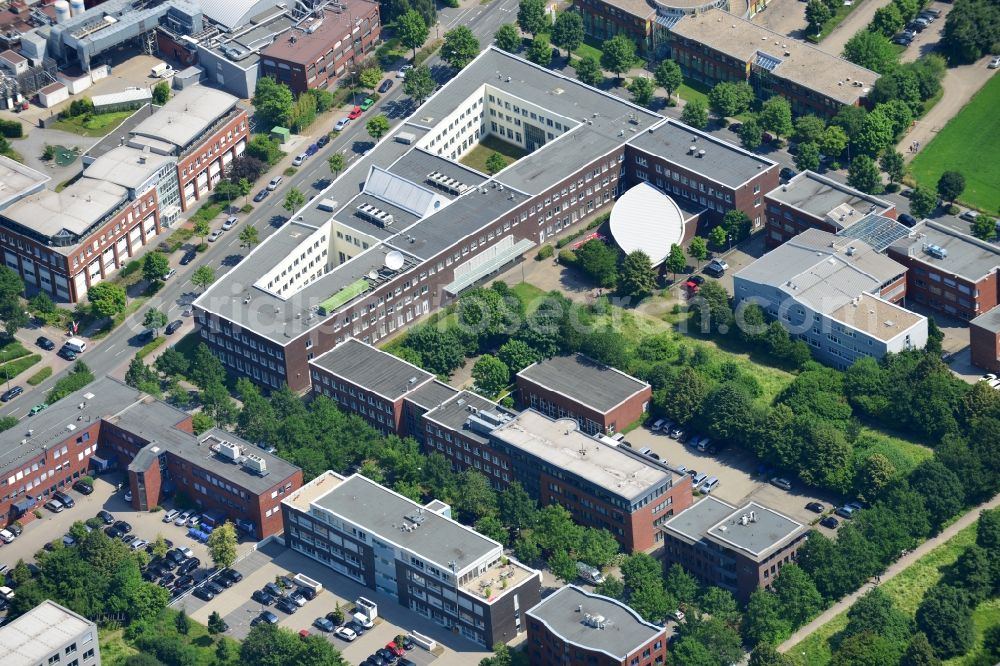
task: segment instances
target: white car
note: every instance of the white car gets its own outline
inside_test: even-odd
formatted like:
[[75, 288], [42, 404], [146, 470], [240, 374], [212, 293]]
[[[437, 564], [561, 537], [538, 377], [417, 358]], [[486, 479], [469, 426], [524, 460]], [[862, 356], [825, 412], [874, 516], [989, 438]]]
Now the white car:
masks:
[[409, 70], [413, 69], [413, 66], [409, 64], [402, 66], [398, 71], [395, 77], [400, 79], [405, 78], [406, 74]]
[[145, 547], [148, 543], [147, 541], [140, 538], [137, 538], [129, 544], [133, 551], [137, 551]]
[[174, 522], [175, 526], [184, 526], [193, 513], [192, 511], [188, 510], [178, 515]]
[[655, 431], [659, 431], [665, 422], [665, 420], [661, 418], [652, 424], [651, 429], [651, 430]]
[[214, 242], [220, 238], [222, 234], [222, 231], [216, 230], [211, 233], [206, 239], [210, 242]]
[[995, 56], [988, 62], [988, 69], [995, 69], [1000, 68], [1000, 56]]
[[15, 538], [14, 534], [4, 528], [3, 530], [0, 530], [0, 538], [3, 542], [8, 544], [13, 542]]
[[272, 191], [276, 189], [283, 181], [283, 176], [276, 176], [270, 180], [267, 186], [267, 190]]
[[357, 634], [351, 629], [345, 626], [341, 626], [336, 628], [333, 632], [336, 636], [342, 639], [350, 642], [355, 640], [357, 638]]
[[223, 223], [221, 229], [224, 231], [228, 231], [234, 227], [238, 224], [238, 220], [235, 216], [231, 216]]
[[174, 521], [179, 515], [180, 511], [176, 509], [172, 509], [165, 514], [162, 520], [162, 522], [166, 523], [170, 523]]
[[181, 546], [176, 549], [187, 558], [190, 558], [194, 556], [193, 551], [189, 547]]
[[347, 127], [350, 122], [350, 119], [346, 117], [339, 119], [333, 130], [338, 132], [343, 131]]
[[675, 610], [671, 615], [672, 619], [678, 622], [682, 622], [685, 618], [685, 613], [680, 610]]
[[292, 161], [292, 165], [297, 167], [302, 165], [308, 157], [307, 153], [303, 153], [296, 156]]

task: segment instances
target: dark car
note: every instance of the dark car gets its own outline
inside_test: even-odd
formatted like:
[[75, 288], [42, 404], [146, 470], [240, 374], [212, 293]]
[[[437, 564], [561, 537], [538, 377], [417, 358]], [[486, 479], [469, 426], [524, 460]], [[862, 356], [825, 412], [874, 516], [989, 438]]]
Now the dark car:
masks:
[[36, 339], [36, 345], [45, 350], [51, 350], [55, 348], [55, 343], [47, 337], [41, 336]]
[[374, 666], [386, 666], [387, 662], [382, 656], [376, 653], [371, 655], [367, 659], [368, 663]]
[[274, 602], [274, 598], [267, 592], [263, 590], [255, 590], [251, 597], [253, 601], [269, 606]]
[[89, 495], [93, 493], [93, 490], [92, 486], [82, 481], [78, 481], [73, 484], [72, 488], [83, 495]]
[[275, 597], [283, 597], [281, 589], [274, 582], [270, 582], [265, 585], [263, 589], [271, 595]]
[[279, 576], [277, 579], [278, 584], [279, 584], [287, 590], [291, 590], [295, 587], [292, 580], [286, 576]]
[[169, 587], [175, 582], [177, 578], [175, 574], [171, 573], [168, 573], [160, 579], [159, 584], [164, 587]]
[[186, 556], [178, 549], [171, 549], [166, 555], [166, 559], [174, 565], [178, 565], [186, 559]]
[[308, 146], [305, 152], [308, 156], [312, 156], [318, 151], [320, 147], [317, 143], [313, 143]]
[[23, 387], [19, 386], [14, 386], [0, 395], [0, 401], [6, 402], [22, 394], [24, 391]]
[[157, 569], [151, 568], [142, 573], [142, 578], [146, 581], [152, 583], [161, 577], [161, 572]]
[[194, 582], [194, 577], [190, 575], [181, 575], [176, 581], [174, 587], [177, 589], [184, 589], [193, 586]]
[[[21, 535], [23, 531], [21, 527], [15, 522], [10, 524], [7, 528], [16, 537]], [[29, 568], [35, 566], [31, 564], [28, 564]]]
[[809, 502], [806, 506], [807, 510], [817, 513], [822, 513], [825, 509], [824, 505], [819, 502]]
[[285, 613], [291, 615], [298, 611], [298, 606], [293, 602], [287, 599], [283, 598], [276, 601], [275, 607]]
[[114, 539], [119, 537], [124, 533], [117, 527], [113, 525], [105, 528], [105, 533], [109, 538]]
[[330, 139], [329, 135], [324, 134], [316, 141], [317, 145], [321, 148], [325, 146], [329, 143]]
[[279, 620], [276, 615], [269, 611], [263, 611], [251, 621], [251, 625], [255, 625], [263, 622], [270, 624], [276, 624]]
[[196, 258], [197, 254], [195, 250], [188, 250], [182, 257], [180, 261], [180, 265], [188, 265]]
[[390, 79], [387, 79], [379, 86], [378, 91], [380, 93], [384, 93], [388, 91], [392, 86], [394, 82]]
[[203, 585], [196, 588], [193, 593], [193, 596], [204, 601], [209, 601], [215, 598], [215, 594], [204, 585]]
[[124, 520], [120, 520], [116, 522], [115, 521], [114, 525], [122, 534], [132, 531], [132, 526]]
[[76, 352], [64, 346], [56, 354], [67, 361], [72, 361], [76, 360], [77, 356]]
[[165, 327], [165, 334], [170, 335], [177, 331], [183, 324], [182, 320], [178, 319], [171, 322]]
[[224, 591], [224, 587], [220, 586], [218, 583], [213, 580], [209, 580], [201, 585], [216, 595], [220, 594]]
[[365, 627], [355, 620], [351, 620], [343, 625], [344, 626], [351, 629], [353, 631], [359, 636], [363, 635], [366, 631]]
[[62, 502], [65, 507], [69, 508], [73, 508], [75, 505], [75, 500], [68, 494], [64, 492], [60, 491], [54, 491], [52, 496]]
[[898, 221], [902, 224], [908, 227], [914, 227], [918, 223], [917, 219], [913, 216], [909, 214], [905, 213], [900, 213], [898, 216]]
[[233, 569], [226, 569], [221, 572], [220, 577], [223, 577], [235, 583], [240, 581], [243, 579], [243, 575], [240, 572]]
[[307, 600], [312, 600], [315, 598], [316, 594], [315, 590], [311, 588], [306, 587], [302, 587], [297, 591]]
[[899, 45], [906, 46], [910, 45], [914, 39], [907, 33], [899, 33], [893, 37], [892, 42]]
[[821, 525], [828, 528], [833, 529], [837, 528], [839, 526], [839, 522], [836, 517], [831, 516], [827, 516], [820, 521]]
[[782, 167], [779, 172], [779, 178], [786, 181], [790, 180], [797, 175], [796, 171], [788, 167]]
[[201, 562], [198, 558], [192, 557], [182, 562], [178, 568], [178, 572], [182, 574], [187, 574], [195, 570], [200, 566]]
[[254, 196], [254, 202], [261, 202], [269, 196], [270, 192], [267, 188], [261, 190], [258, 194]]
[[214, 577], [212, 583], [217, 586], [228, 589], [230, 587], [235, 583], [229, 577], [219, 575]]

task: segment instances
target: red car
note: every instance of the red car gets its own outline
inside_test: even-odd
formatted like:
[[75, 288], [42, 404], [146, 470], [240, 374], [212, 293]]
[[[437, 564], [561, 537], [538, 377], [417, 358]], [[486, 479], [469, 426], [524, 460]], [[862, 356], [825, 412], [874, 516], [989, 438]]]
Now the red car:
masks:
[[359, 118], [363, 114], [362, 110], [359, 106], [355, 106], [348, 115], [348, 118], [352, 120]]
[[406, 653], [405, 649], [398, 645], [394, 642], [388, 642], [385, 647], [394, 654], [398, 657], [403, 657]]
[[693, 295], [697, 293], [700, 289], [700, 285], [704, 282], [704, 278], [696, 275], [691, 277], [686, 281], [685, 285], [689, 293]]

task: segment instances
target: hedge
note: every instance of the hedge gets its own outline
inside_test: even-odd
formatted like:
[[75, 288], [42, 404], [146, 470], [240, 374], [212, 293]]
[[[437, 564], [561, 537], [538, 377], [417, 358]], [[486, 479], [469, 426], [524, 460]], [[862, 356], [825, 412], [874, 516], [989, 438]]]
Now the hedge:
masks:
[[24, 136], [23, 127], [19, 121], [0, 120], [0, 135], [6, 138], [20, 138]]
[[554, 248], [550, 245], [543, 245], [538, 251], [535, 259], [540, 261], [545, 259], [550, 258], [554, 255]]
[[32, 366], [40, 361], [42, 357], [38, 354], [19, 358], [0, 367], [0, 377], [9, 380], [13, 379]]
[[40, 370], [30, 377], [27, 381], [31, 386], [36, 386], [45, 380], [53, 374], [53, 369], [50, 367], [45, 367]]
[[143, 358], [155, 350], [166, 342], [166, 337], [158, 336], [152, 340], [141, 348], [137, 353], [138, 358]]

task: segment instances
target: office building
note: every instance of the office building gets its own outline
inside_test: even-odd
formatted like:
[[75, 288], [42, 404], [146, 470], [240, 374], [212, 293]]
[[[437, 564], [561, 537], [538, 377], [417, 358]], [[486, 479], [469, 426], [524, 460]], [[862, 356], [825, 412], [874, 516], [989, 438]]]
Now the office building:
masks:
[[744, 602], [758, 588], [769, 588], [784, 565], [794, 562], [797, 552], [807, 537], [809, 527], [774, 510], [752, 501], [739, 509], [710, 495], [665, 523], [661, 528], [665, 536], [663, 554], [665, 568], [677, 563], [707, 584], [722, 587]]
[[845, 369], [862, 357], [882, 358], [886, 353], [923, 348], [927, 341], [927, 319], [896, 304], [907, 294], [906, 267], [878, 252], [861, 240], [837, 236], [810, 228], [734, 274], [734, 298], [738, 314], [747, 303], [760, 306], [770, 318], [781, 323], [793, 337], [805, 341], [816, 358], [836, 368]]
[[971, 361], [973, 365], [994, 374], [1000, 373], [1000, 308], [993, 309], [977, 317], [970, 322], [970, 347]]
[[594, 361], [581, 354], [570, 356], [559, 356], [537, 362], [518, 373], [516, 377], [519, 404], [524, 408], [530, 407], [553, 418], [569, 417], [576, 420], [581, 430], [588, 434], [612, 434], [643, 418], [648, 411], [652, 390], [649, 384], [628, 375], [616, 369]]
[[63, 666], [100, 666], [101, 662], [97, 627], [94, 622], [50, 600], [45, 600], [29, 611], [0, 627], [0, 662], [6, 666], [41, 666], [56, 664]]
[[666, 664], [667, 656], [667, 629], [643, 620], [635, 610], [618, 600], [588, 592], [573, 585], [568, 585], [559, 589], [528, 611], [526, 651], [532, 666], [651, 666]]
[[449, 505], [436, 499], [423, 506], [358, 474], [346, 478], [329, 470], [282, 500], [286, 544], [292, 549], [318, 561], [359, 584], [395, 598], [401, 606], [425, 616], [484, 648], [508, 642], [525, 630], [525, 612], [540, 600], [541, 573], [505, 556], [502, 545], [451, 519]]

